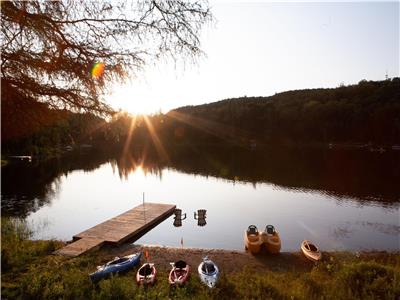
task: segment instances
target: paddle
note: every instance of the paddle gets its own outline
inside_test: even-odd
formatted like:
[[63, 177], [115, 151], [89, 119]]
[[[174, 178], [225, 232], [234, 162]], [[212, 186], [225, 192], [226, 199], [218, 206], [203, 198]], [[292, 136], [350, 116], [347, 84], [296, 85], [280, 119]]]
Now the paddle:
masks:
[[[148, 263], [149, 254], [148, 250], [145, 250], [145, 256], [147, 265]], [[148, 276], [146, 271], [144, 272], [145, 282], [147, 282], [147, 276]]]

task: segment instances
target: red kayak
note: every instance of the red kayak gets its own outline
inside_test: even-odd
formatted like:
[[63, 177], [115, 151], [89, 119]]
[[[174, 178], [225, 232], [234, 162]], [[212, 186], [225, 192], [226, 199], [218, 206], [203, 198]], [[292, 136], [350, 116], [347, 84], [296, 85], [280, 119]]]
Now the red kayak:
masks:
[[155, 282], [157, 272], [155, 267], [153, 263], [146, 263], [142, 265], [142, 266], [137, 272], [136, 276], [136, 280], [139, 285], [153, 285]]
[[172, 268], [169, 274], [169, 283], [172, 285], [182, 285], [188, 280], [190, 272], [190, 266], [185, 262], [181, 260], [178, 261], [174, 263], [171, 263]]

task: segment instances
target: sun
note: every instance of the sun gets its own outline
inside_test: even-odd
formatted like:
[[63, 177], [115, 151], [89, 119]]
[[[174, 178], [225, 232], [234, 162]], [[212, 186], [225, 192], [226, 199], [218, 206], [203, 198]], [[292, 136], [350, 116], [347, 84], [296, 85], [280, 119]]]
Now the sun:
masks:
[[106, 97], [106, 101], [110, 104], [111, 107], [117, 110], [121, 109], [130, 113], [134, 115], [146, 115], [159, 113], [164, 111], [163, 106], [160, 100], [163, 97], [158, 92], [153, 90], [147, 86], [130, 84], [132, 85], [117, 85], [113, 87], [111, 94]]

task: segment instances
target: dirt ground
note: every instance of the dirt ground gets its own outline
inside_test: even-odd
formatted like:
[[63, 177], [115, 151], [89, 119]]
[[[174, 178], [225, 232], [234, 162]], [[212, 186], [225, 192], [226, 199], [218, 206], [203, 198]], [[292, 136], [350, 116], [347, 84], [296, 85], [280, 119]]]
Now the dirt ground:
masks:
[[156, 264], [160, 270], [170, 270], [170, 263], [179, 260], [184, 260], [193, 268], [197, 268], [203, 257], [207, 256], [217, 264], [221, 270], [227, 273], [232, 273], [246, 268], [258, 270], [283, 271], [306, 271], [312, 269], [314, 263], [308, 260], [299, 252], [286, 252], [274, 255], [263, 252], [256, 255], [243, 251], [189, 248], [177, 248], [154, 246], [142, 246], [128, 244], [117, 247], [104, 247], [99, 251], [99, 255], [104, 257], [105, 260], [110, 260], [116, 256], [120, 257], [140, 251], [148, 251], [149, 257], [148, 261]]
[[[254, 255], [246, 251], [215, 249], [185, 248], [131, 244], [127, 243], [119, 246], [104, 246], [94, 254], [104, 263], [108, 262], [117, 256], [122, 257], [139, 251], [143, 252], [147, 251], [149, 255], [148, 261], [156, 264], [158, 270], [167, 271], [171, 268], [170, 263], [179, 260], [185, 260], [194, 271], [206, 255], [216, 263], [222, 272], [228, 274], [242, 271], [245, 268], [260, 272], [266, 271], [285, 272], [310, 272], [315, 265], [314, 262], [308, 260], [300, 251], [294, 252], [282, 252], [278, 254], [270, 254], [263, 250], [259, 254]], [[351, 261], [358, 259], [361, 261], [374, 261], [379, 263], [397, 265], [400, 263], [400, 252], [372, 251], [365, 251], [363, 252], [322, 252], [322, 258], [321, 262], [341, 261], [349, 259]], [[145, 261], [144, 255], [141, 262]]]

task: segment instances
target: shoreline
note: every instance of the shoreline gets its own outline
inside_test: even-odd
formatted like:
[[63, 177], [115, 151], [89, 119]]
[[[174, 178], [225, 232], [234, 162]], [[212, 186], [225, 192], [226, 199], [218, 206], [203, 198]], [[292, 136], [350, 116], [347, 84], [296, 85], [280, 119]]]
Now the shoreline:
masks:
[[[323, 251], [322, 261], [317, 264], [306, 259], [300, 252], [283, 252], [273, 255], [265, 253], [253, 255], [248, 252], [236, 250], [188, 248], [148, 245], [122, 244], [118, 246], [107, 244], [98, 250], [92, 251], [77, 257], [67, 257], [53, 254], [67, 243], [57, 240], [40, 240], [34, 241], [24, 238], [23, 232], [16, 227], [5, 230], [8, 226], [2, 226], [2, 298], [7, 299], [300, 299], [386, 299], [396, 299], [400, 294], [400, 252], [368, 251], [354, 253], [343, 251], [329, 252]], [[96, 266], [102, 265], [112, 260], [117, 256], [121, 257], [140, 251], [148, 251], [148, 262], [155, 263], [158, 275], [156, 284], [148, 289], [137, 286], [134, 279], [138, 266], [126, 272], [101, 280], [97, 285], [91, 282], [88, 275], [96, 270]], [[217, 264], [221, 272], [220, 280], [215, 288], [210, 290], [202, 284], [197, 273], [197, 267], [205, 255]], [[191, 268], [190, 280], [180, 289], [171, 288], [167, 279], [171, 268], [170, 263], [181, 259], [185, 260]], [[147, 261], [143, 255], [141, 264]]]
[[[165, 271], [170, 269], [170, 263], [181, 259], [186, 261], [191, 266], [196, 268], [201, 261], [203, 257], [207, 256], [215, 262], [224, 273], [235, 273], [247, 269], [261, 272], [265, 271], [280, 272], [308, 272], [312, 270], [316, 264], [305, 257], [300, 251], [282, 252], [278, 254], [271, 254], [264, 252], [254, 255], [247, 251], [219, 249], [175, 247], [165, 246], [149, 245], [124, 244], [119, 246], [104, 245], [101, 249], [84, 255], [92, 255], [104, 262], [111, 260], [116, 256], [122, 257], [140, 251], [148, 251], [149, 255], [148, 261], [156, 264], [158, 269]], [[373, 261], [381, 263], [393, 262], [400, 257], [400, 251], [382, 251], [372, 250], [370, 251], [322, 251], [322, 259], [320, 263], [328, 263], [334, 261], [346, 260]]]

